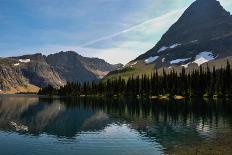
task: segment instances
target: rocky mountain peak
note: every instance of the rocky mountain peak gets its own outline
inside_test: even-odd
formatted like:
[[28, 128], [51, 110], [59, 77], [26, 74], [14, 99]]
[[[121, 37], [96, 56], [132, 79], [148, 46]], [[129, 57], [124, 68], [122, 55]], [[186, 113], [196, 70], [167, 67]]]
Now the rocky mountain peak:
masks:
[[172, 25], [170, 29], [163, 36], [158, 44], [166, 44], [168, 45], [173, 44], [178, 42], [181, 43], [185, 43], [189, 41], [210, 39], [212, 38], [228, 31], [228, 24], [231, 20], [231, 18], [230, 13], [225, 10], [218, 1], [214, 0], [197, 0], [190, 5], [176, 23]]
[[227, 60], [232, 60], [232, 16], [221, 5], [219, 1], [215, 0], [195, 0], [184, 12], [180, 18], [173, 24], [161, 38], [153, 48], [138, 57], [130, 62], [123, 68], [118, 72], [111, 72], [107, 78], [112, 78], [120, 76], [125, 77], [139, 75], [148, 73], [155, 69], [162, 73], [163, 69], [169, 71], [175, 69], [177, 72], [182, 70], [183, 67], [190, 72], [194, 69], [198, 69], [200, 65], [201, 66], [212, 68], [217, 67], [219, 68], [226, 65]]
[[229, 12], [225, 10], [222, 6], [219, 1], [215, 0], [196, 0], [187, 8], [177, 22], [172, 25], [165, 34], [161, 37], [160, 41], [156, 45], [156, 46], [144, 54], [140, 55], [136, 60], [145, 60], [151, 58], [156, 58], [155, 61], [151, 61], [154, 63], [159, 63], [159, 67], [163, 66], [165, 61], [167, 66], [176, 59], [187, 60], [182, 63], [192, 62], [198, 54], [205, 51], [212, 52], [215, 58], [222, 58], [231, 55], [231, 51], [232, 47], [229, 43], [232, 38], [232, 18]]
[[[205, 23], [210, 21], [212, 20], [216, 20], [222, 18], [226, 18], [230, 16], [230, 13], [225, 10], [221, 5], [219, 1], [213, 0], [197, 0], [187, 9], [179, 20], [178, 23], [184, 22], [189, 25], [191, 24], [195, 24], [191, 26], [193, 26], [200, 23], [205, 22]], [[185, 22], [188, 21], [188, 23]]]

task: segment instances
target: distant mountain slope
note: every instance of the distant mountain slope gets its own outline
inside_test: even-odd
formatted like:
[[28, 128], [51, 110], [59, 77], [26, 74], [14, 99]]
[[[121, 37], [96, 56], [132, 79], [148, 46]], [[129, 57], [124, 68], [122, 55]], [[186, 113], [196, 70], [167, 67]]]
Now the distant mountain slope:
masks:
[[47, 63], [52, 66], [61, 77], [64, 80], [71, 82], [75, 82], [79, 81], [80, 82], [97, 80], [96, 76], [94, 74], [87, 70], [86, 69], [80, 61], [80, 55], [77, 54], [77, 53], [70, 51], [68, 52], [62, 52], [54, 54], [48, 55], [46, 58]]
[[109, 73], [109, 72], [122, 68], [123, 66], [122, 64], [118, 64], [114, 65], [107, 63], [105, 60], [97, 58], [93, 58], [83, 57], [81, 55], [80, 59], [81, 63], [85, 66], [86, 69], [96, 75], [98, 79], [101, 79]]
[[67, 81], [71, 82], [75, 82], [80, 81], [78, 82], [92, 81], [96, 81], [102, 78], [106, 75], [111, 71], [118, 69], [118, 68], [122, 66], [114, 65], [112, 65], [106, 62], [105, 60], [97, 58], [92, 58], [84, 57], [80, 55], [73, 51], [69, 51], [65, 52], [61, 52], [54, 54], [48, 55], [46, 58], [47, 63], [51, 65], [59, 74], [61, 77]]
[[[140, 55], [135, 61], [144, 61], [150, 59], [149, 63], [155, 64], [156, 68], [162, 67], [164, 66], [181, 65], [193, 62], [197, 59], [196, 57], [203, 52], [208, 52], [208, 55], [211, 55], [212, 59], [217, 59], [226, 57], [232, 55], [232, 18], [229, 12], [228, 12], [222, 7], [218, 1], [214, 0], [196, 0], [183, 14], [175, 24], [171, 26], [169, 30], [163, 35], [161, 39], [156, 45], [156, 46], [144, 54]], [[207, 59], [207, 56], [202, 56], [201, 54], [202, 59]], [[157, 58], [154, 60], [151, 58]]]
[[5, 58], [0, 58], [0, 93], [14, 93], [24, 91], [38, 91], [39, 88], [44, 87], [48, 85], [52, 85], [54, 87], [59, 87], [64, 85], [68, 82], [88, 82], [100, 80], [102, 78], [111, 71], [118, 69], [122, 65], [112, 65], [108, 63], [101, 59], [95, 58], [91, 58], [83, 57], [75, 52], [71, 51], [66, 52], [62, 52], [45, 56], [39, 53], [35, 54], [15, 57]]

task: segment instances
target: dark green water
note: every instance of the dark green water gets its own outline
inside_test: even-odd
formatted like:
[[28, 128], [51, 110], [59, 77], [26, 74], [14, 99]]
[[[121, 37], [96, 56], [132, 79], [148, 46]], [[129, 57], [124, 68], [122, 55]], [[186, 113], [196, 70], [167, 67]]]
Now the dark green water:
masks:
[[129, 99], [95, 99], [91, 98], [71, 99], [47, 99], [34, 96], [0, 96], [0, 155], [100, 155], [141, 155], [176, 154], [232, 154], [232, 101], [228, 100], [214, 100], [210, 101], [202, 100], [170, 101], [141, 101]]

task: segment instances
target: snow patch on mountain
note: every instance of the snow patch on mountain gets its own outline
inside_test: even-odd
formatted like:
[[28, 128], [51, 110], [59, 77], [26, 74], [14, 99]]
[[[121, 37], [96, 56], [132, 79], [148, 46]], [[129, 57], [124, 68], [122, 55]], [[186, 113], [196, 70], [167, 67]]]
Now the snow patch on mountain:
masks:
[[14, 64], [14, 66], [19, 66], [20, 64], [21, 63], [18, 63]]
[[149, 58], [145, 60], [145, 64], [146, 62], [148, 64], [153, 62], [159, 58], [159, 56], [155, 56], [153, 57], [149, 57]]
[[168, 48], [171, 48], [172, 49], [177, 47], [181, 45], [181, 44], [176, 43], [172, 45]]
[[160, 48], [157, 52], [158, 53], [159, 53], [168, 49], [169, 47], [164, 46]]
[[183, 59], [178, 59], [170, 61], [170, 64], [176, 64], [182, 62], [184, 62], [192, 58], [185, 58]]
[[197, 55], [196, 56], [195, 61], [192, 62], [198, 64], [198, 66], [199, 66], [207, 62], [215, 59], [215, 58], [212, 52], [210, 52], [204, 51], [206, 52], [202, 52]]
[[182, 67], [187, 68], [189, 67], [187, 66], [191, 63], [186, 63], [188, 64], [181, 65]]
[[133, 67], [134, 66], [139, 62], [135, 61], [133, 62], [131, 62], [125, 65], [125, 67]]
[[160, 48], [157, 52], [158, 53], [159, 53], [168, 49], [173, 49], [181, 45], [182, 44], [176, 43], [170, 46], [164, 46]]
[[165, 62], [165, 58], [162, 58], [162, 62]]
[[197, 40], [192, 40], [194, 41], [190, 41], [190, 43], [195, 43], [199, 41]]
[[132, 63], [131, 62], [130, 66], [133, 66], [137, 64], [139, 62], [136, 61]]
[[19, 62], [26, 63], [30, 62], [32, 60], [28, 59], [19, 59]]

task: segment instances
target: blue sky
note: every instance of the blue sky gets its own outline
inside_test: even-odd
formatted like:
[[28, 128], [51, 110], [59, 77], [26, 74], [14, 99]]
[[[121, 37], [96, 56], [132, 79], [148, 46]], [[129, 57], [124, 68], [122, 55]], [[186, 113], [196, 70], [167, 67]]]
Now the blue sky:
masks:
[[[102, 58], [111, 63], [126, 63], [153, 47], [163, 34], [180, 16], [183, 12], [194, 0], [67, 0], [0, 0], [0, 56], [13, 56], [25, 54], [39, 53], [48, 54], [61, 51], [74, 50], [84, 56], [95, 57]], [[232, 0], [219, 0], [228, 11], [232, 11]]]

